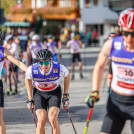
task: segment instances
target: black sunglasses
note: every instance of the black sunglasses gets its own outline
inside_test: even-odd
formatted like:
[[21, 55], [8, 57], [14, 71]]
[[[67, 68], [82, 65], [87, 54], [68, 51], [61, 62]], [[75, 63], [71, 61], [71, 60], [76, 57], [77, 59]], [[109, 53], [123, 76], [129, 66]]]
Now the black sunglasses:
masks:
[[134, 32], [132, 32], [122, 31], [122, 34], [125, 36], [132, 35], [130, 36], [134, 37]]

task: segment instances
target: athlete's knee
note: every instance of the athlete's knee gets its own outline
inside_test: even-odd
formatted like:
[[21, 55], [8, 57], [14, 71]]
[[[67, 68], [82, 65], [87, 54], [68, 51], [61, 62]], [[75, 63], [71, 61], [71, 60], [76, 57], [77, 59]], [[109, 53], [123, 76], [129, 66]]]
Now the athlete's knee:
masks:
[[74, 63], [73, 61], [72, 66], [75, 66], [75, 62]]
[[106, 133], [102, 132], [99, 134], [108, 134], [110, 133]]
[[79, 61], [78, 63], [81, 67], [82, 65], [82, 61]]
[[42, 128], [43, 127], [44, 127], [46, 123], [46, 119], [44, 118], [39, 118], [38, 121], [38, 127]]
[[3, 112], [4, 111], [0, 110], [0, 127], [2, 125], [4, 121], [3, 120]]
[[49, 121], [51, 125], [51, 126], [55, 128], [56, 126], [57, 121], [57, 117], [53, 116], [50, 117], [49, 115]]

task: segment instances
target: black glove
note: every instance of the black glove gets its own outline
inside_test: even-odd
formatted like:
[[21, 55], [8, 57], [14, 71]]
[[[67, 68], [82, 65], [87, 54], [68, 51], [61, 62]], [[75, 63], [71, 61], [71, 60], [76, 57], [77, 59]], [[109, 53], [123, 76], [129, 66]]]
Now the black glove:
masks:
[[30, 105], [27, 105], [30, 110], [32, 110], [34, 107], [34, 100], [29, 100], [28, 99], [27, 104], [30, 103]]
[[88, 107], [93, 108], [95, 102], [99, 101], [99, 92], [98, 91], [94, 91], [90, 94], [92, 95], [88, 95], [90, 96], [86, 97], [85, 102], [88, 106]]
[[27, 103], [31, 103], [31, 105], [34, 104], [34, 100], [28, 100]]
[[65, 96], [62, 100], [62, 101], [65, 105], [66, 101], [68, 101], [70, 100], [66, 97]]

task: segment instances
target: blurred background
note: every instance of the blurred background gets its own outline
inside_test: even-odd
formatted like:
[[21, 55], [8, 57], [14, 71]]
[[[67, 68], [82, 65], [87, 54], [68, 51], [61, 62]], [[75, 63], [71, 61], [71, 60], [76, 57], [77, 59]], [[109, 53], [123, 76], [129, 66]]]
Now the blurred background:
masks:
[[25, 32], [28, 36], [33, 30], [35, 33], [40, 34], [45, 38], [44, 34], [45, 35], [50, 34], [50, 33], [54, 35], [56, 39], [61, 41], [64, 44], [67, 40], [68, 39], [71, 32], [74, 31], [77, 35], [78, 33], [78, 38], [81, 38], [87, 45], [91, 45], [91, 44], [94, 40], [95, 39], [88, 40], [95, 37], [90, 37], [90, 32], [96, 31], [98, 35], [96, 41], [100, 47], [108, 36], [110, 32], [119, 32], [119, 29], [117, 25], [118, 14], [124, 9], [131, 7], [134, 7], [134, 1], [132, 0], [11, 0], [0, 0], [0, 28], [7, 33], [21, 34]]
[[[118, 26], [118, 19], [119, 13], [123, 10], [127, 8], [134, 8], [134, 0], [0, 0], [0, 29], [2, 29], [2, 33], [0, 36], [0, 45], [3, 46], [12, 51], [12, 46], [16, 47], [15, 51], [18, 59], [25, 63], [28, 66], [32, 64], [32, 60], [35, 61], [35, 55], [39, 49], [46, 47], [47, 41], [48, 43], [51, 38], [51, 42], [55, 43], [57, 48], [56, 53], [60, 52], [59, 55], [58, 61], [67, 67], [71, 75], [73, 74], [71, 70], [72, 63], [70, 50], [65, 47], [72, 33], [74, 33], [76, 39], [80, 40], [86, 46], [80, 49], [82, 61], [83, 69], [83, 73], [84, 79], [79, 78], [80, 74], [79, 67], [80, 66], [76, 65], [75, 72], [75, 78], [70, 84], [70, 111], [74, 121], [77, 129], [79, 133], [82, 133], [85, 126], [85, 123], [89, 109], [87, 107], [84, 102], [85, 99], [89, 93], [91, 88], [91, 82], [93, 69], [97, 59], [98, 54], [100, 51], [104, 41], [111, 37], [120, 35], [120, 30]], [[9, 70], [10, 61], [5, 61], [4, 66], [2, 72], [2, 78], [4, 83], [5, 101], [5, 108], [4, 117], [7, 128], [7, 134], [19, 134], [34, 133], [35, 131], [34, 123], [31, 114], [26, 107], [27, 94], [24, 81], [25, 74], [21, 70], [17, 69], [15, 74], [13, 69]], [[94, 134], [98, 134], [100, 130], [102, 122], [102, 119], [105, 113], [105, 105], [107, 98], [107, 89], [106, 92], [101, 99], [94, 110], [94, 115], [90, 124], [90, 133]], [[62, 109], [59, 117], [61, 126], [62, 133], [67, 134], [72, 134], [73, 130], [68, 118], [66, 111]], [[107, 77], [106, 73], [104, 77], [101, 88], [104, 90], [106, 88], [106, 81]], [[129, 123], [123, 134], [130, 134], [130, 123]], [[13, 81], [9, 82], [10, 77], [16, 77], [17, 85]], [[50, 125], [47, 123], [47, 130], [50, 134], [51, 129]], [[32, 44], [36, 45], [37, 49], [33, 50]], [[13, 76], [9, 75], [11, 70]], [[61, 82], [63, 88], [63, 79]], [[16, 89], [14, 93], [12, 89]], [[18, 85], [18, 90], [16, 88]]]

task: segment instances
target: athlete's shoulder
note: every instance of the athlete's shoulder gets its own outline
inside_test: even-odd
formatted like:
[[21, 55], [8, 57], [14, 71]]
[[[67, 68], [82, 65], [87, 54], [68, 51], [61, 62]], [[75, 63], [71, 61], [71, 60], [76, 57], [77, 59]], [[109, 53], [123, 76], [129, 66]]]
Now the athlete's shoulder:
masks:
[[26, 72], [31, 72], [31, 70], [32, 66], [30, 66], [28, 67]]
[[60, 68], [67, 68], [62, 64], [60, 64]]
[[3, 49], [7, 49], [5, 47], [1, 46], [0, 47], [1, 51]]

